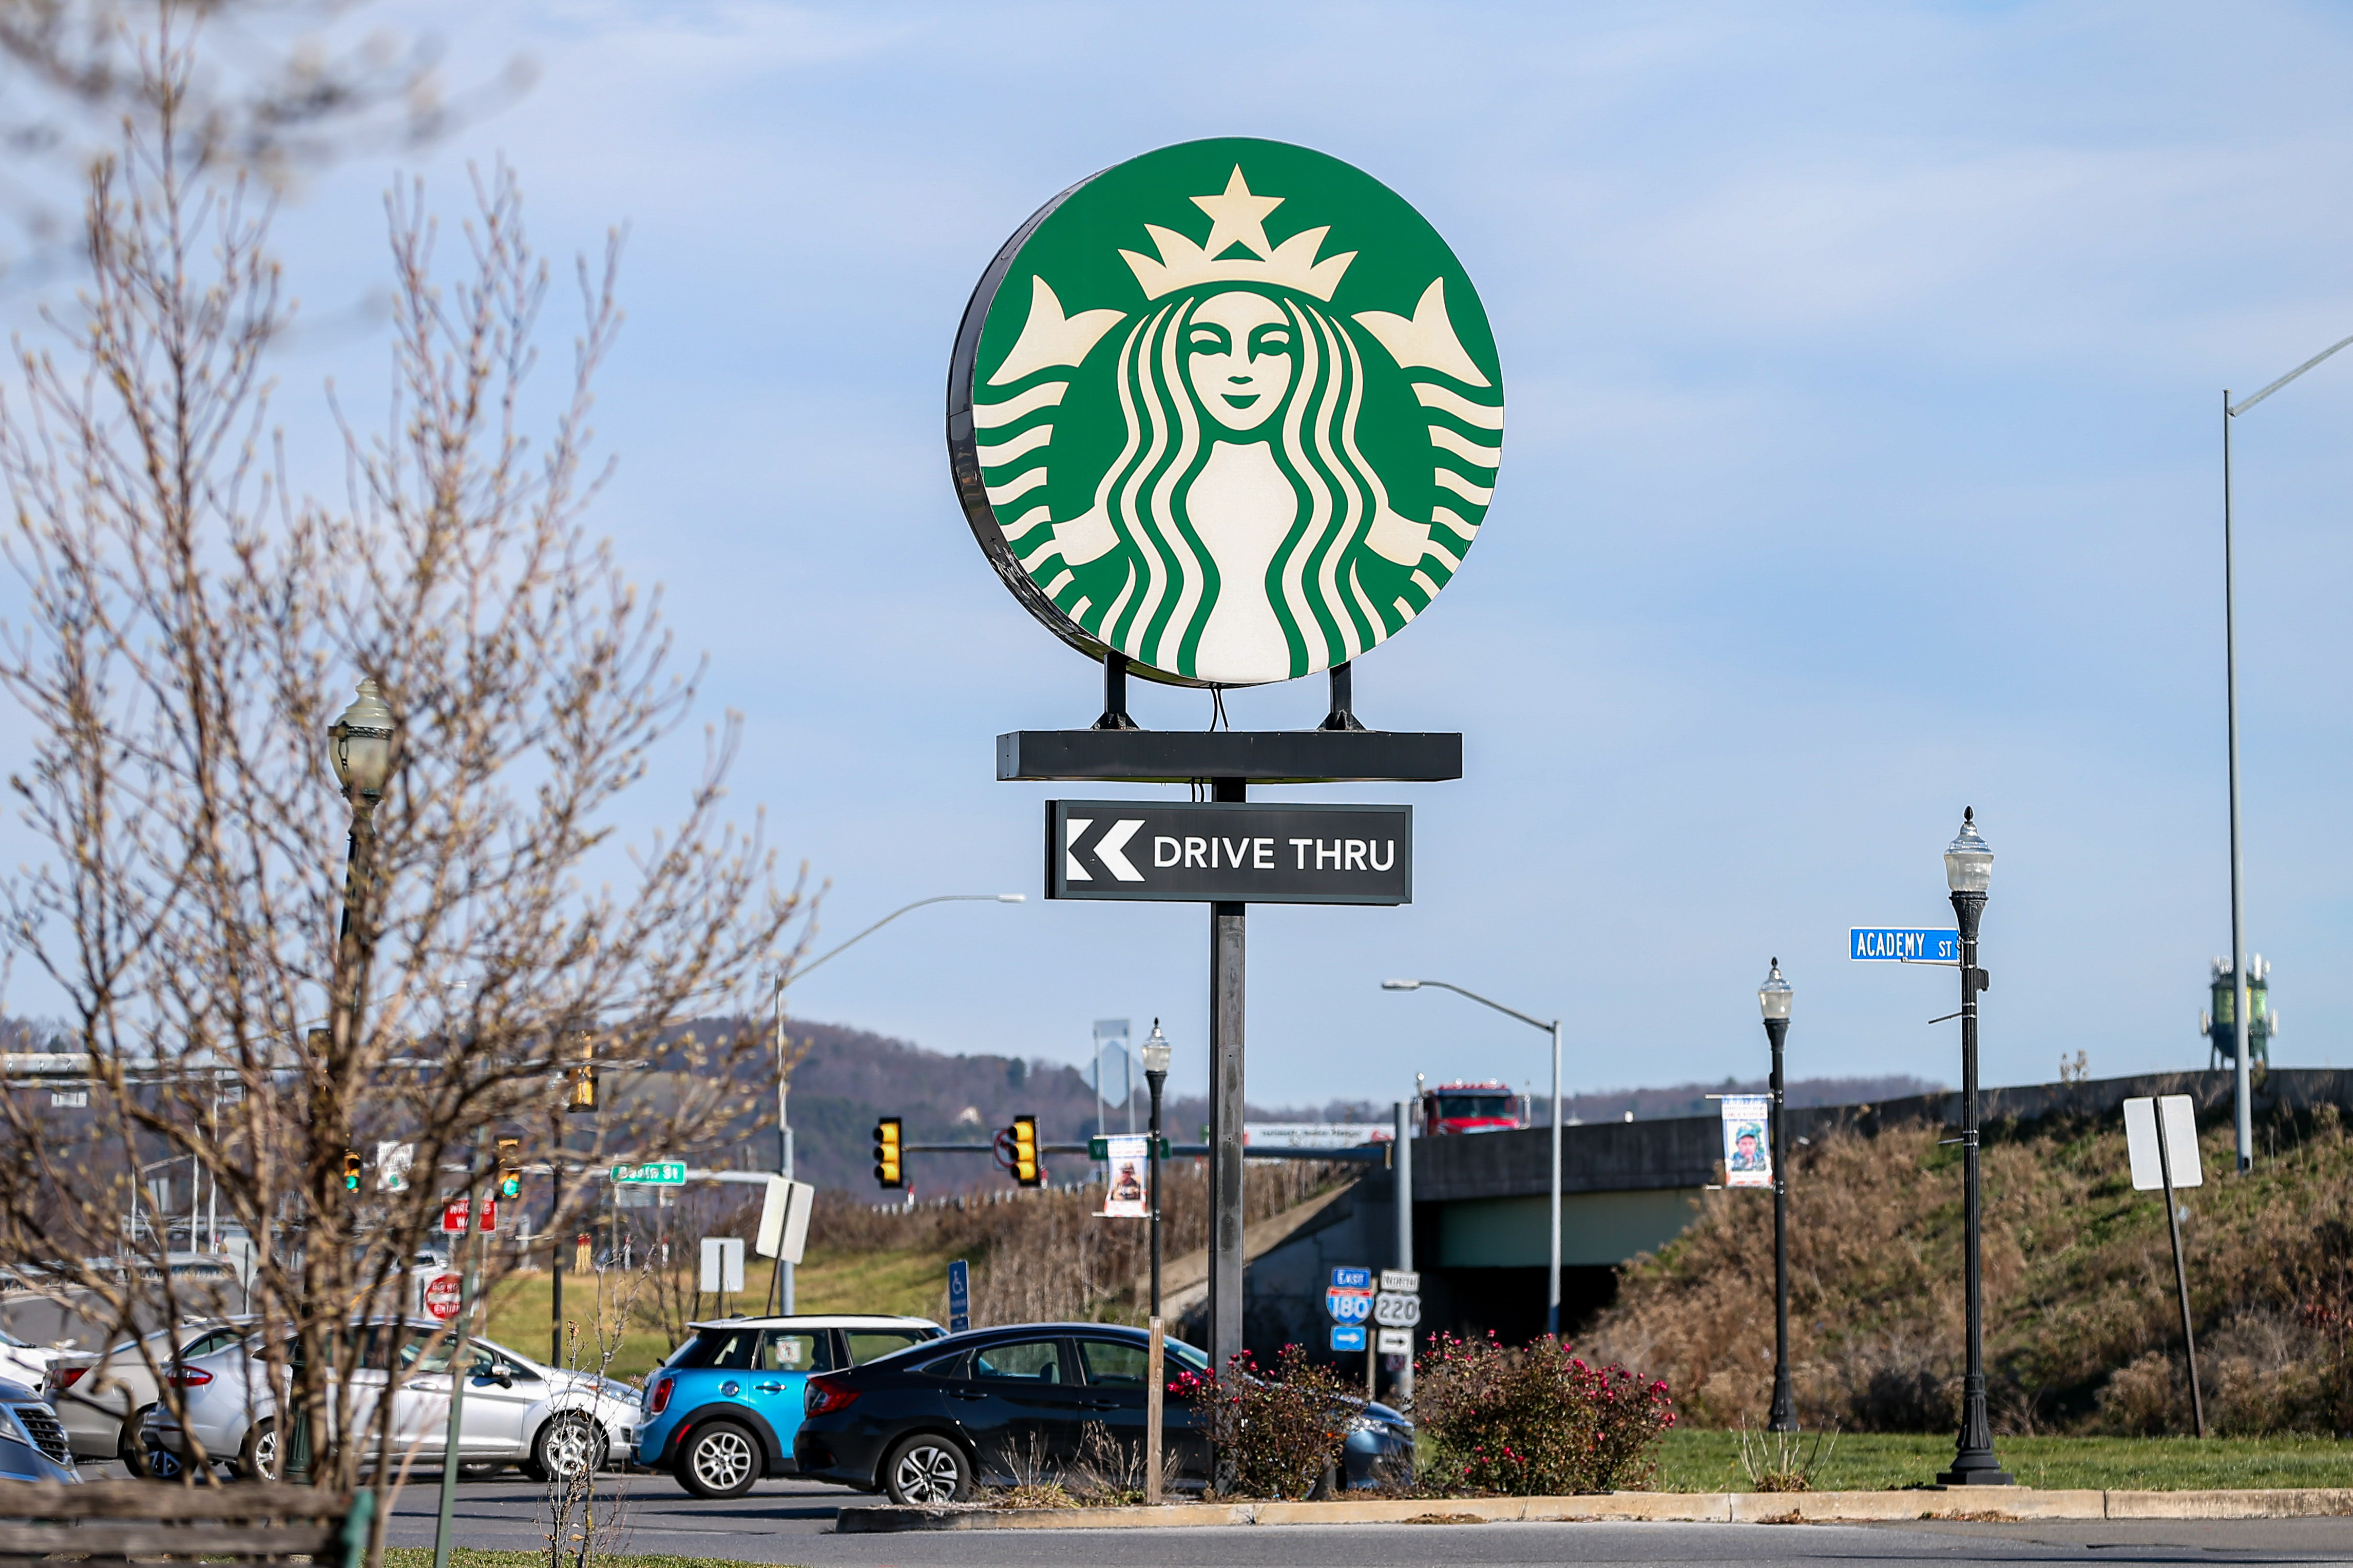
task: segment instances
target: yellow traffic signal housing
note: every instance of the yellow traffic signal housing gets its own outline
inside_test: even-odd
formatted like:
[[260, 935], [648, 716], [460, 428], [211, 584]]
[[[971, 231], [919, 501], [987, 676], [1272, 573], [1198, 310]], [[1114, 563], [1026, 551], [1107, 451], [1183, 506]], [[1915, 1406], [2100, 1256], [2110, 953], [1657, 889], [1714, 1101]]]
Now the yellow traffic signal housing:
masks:
[[902, 1118], [890, 1117], [879, 1120], [873, 1131], [874, 1175], [880, 1186], [888, 1189], [903, 1188]]
[[1043, 1177], [1035, 1115], [1015, 1117], [1011, 1129], [1013, 1172], [1018, 1184], [1033, 1187], [1042, 1184]]
[[566, 1069], [570, 1080], [566, 1106], [567, 1113], [596, 1114], [598, 1109], [596, 1068], [595, 1063], [595, 1043], [593, 1035], [584, 1034], [579, 1037], [578, 1062]]
[[343, 1157], [343, 1184], [347, 1192], [358, 1192], [362, 1184], [363, 1161], [356, 1152], [347, 1151]]
[[495, 1141], [498, 1170], [497, 1194], [503, 1199], [519, 1199], [522, 1194], [522, 1173], [519, 1168], [521, 1142], [518, 1137], [501, 1136]]

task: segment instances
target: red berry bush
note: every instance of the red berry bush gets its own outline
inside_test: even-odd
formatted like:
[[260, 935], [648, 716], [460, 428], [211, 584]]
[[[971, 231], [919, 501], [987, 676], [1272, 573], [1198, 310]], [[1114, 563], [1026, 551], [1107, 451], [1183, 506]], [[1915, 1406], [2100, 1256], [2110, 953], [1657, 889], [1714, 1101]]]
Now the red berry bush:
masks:
[[1547, 1336], [1522, 1348], [1504, 1347], [1492, 1334], [1483, 1342], [1440, 1335], [1416, 1364], [1415, 1418], [1435, 1452], [1422, 1477], [1425, 1486], [1515, 1495], [1561, 1495], [1638, 1488], [1655, 1473], [1657, 1444], [1675, 1418], [1664, 1383], [1641, 1381], [1620, 1365], [1598, 1366], [1577, 1358], [1567, 1342]]
[[1171, 1395], [1193, 1404], [1212, 1443], [1215, 1466], [1213, 1489], [1220, 1495], [1292, 1500], [1305, 1499], [1341, 1456], [1355, 1407], [1361, 1400], [1330, 1371], [1310, 1362], [1303, 1347], [1293, 1344], [1283, 1347], [1271, 1373], [1261, 1372], [1247, 1351], [1234, 1358], [1223, 1376], [1183, 1372], [1167, 1386]]

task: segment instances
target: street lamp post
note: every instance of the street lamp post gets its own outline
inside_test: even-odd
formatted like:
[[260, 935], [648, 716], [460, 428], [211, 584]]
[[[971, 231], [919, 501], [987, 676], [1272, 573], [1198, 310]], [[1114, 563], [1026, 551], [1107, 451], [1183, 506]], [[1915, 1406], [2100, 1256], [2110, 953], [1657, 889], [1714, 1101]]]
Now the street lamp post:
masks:
[[1162, 1096], [1173, 1052], [1155, 1017], [1150, 1035], [1139, 1049], [1149, 1089], [1150, 1107], [1148, 1138], [1150, 1298], [1147, 1400], [1146, 1503], [1156, 1506], [1160, 1502], [1165, 1389], [1165, 1331], [1162, 1316]]
[[2241, 828], [2235, 625], [2232, 439], [2234, 419], [2353, 343], [2348, 336], [2234, 405], [2226, 388], [2222, 395], [2223, 552], [2226, 639], [2226, 711], [2231, 913], [2234, 1001], [2234, 1123], [2237, 1167], [2242, 1173], [2252, 1168], [2253, 1155], [2247, 962], [2242, 900], [2242, 860]]
[[1784, 1115], [1784, 1049], [1794, 991], [1781, 974], [1775, 956], [1767, 980], [1759, 986], [1758, 998], [1771, 1052], [1770, 1087], [1772, 1101], [1769, 1138], [1773, 1176], [1776, 1286], [1776, 1348], [1774, 1389], [1767, 1423], [1769, 1432], [1798, 1432], [1788, 1366], [1788, 1262], [1787, 1224], [1787, 1177], [1788, 1159]]
[[[366, 921], [354, 912], [373, 877], [374, 815], [391, 771], [395, 718], [373, 679], [359, 681], [355, 697], [329, 729], [330, 760], [352, 811], [348, 839], [345, 894], [338, 931], [338, 964], [350, 981], [349, 995], [331, 999], [328, 1024], [332, 1031], [335, 1006], [344, 1007], [347, 1034], [358, 1030], [365, 982]], [[290, 1426], [283, 1472], [287, 1481], [308, 1484], [312, 1457], [309, 1401], [298, 1403]]]
[[1150, 1316], [1156, 1321], [1162, 1314], [1162, 1110], [1165, 1085], [1170, 1070], [1172, 1049], [1155, 1017], [1150, 1035], [1139, 1049], [1147, 1082], [1150, 1101], [1148, 1175], [1150, 1185]]
[[1979, 922], [1988, 894], [1993, 854], [1974, 826], [1973, 809], [1965, 809], [1963, 828], [1944, 854], [1950, 900], [1958, 920], [1964, 1126], [1961, 1131], [1965, 1187], [1965, 1269], [1967, 1360], [1960, 1425], [1953, 1465], [1937, 1478], [1941, 1485], [2008, 1485], [2014, 1478], [2001, 1469], [1993, 1451], [1984, 1376], [1983, 1339], [1978, 995], [1988, 988], [1988, 974], [1978, 966]]
[[1427, 986], [1449, 990], [1514, 1018], [1550, 1035], [1552, 1061], [1552, 1110], [1550, 1142], [1551, 1171], [1548, 1303], [1546, 1334], [1557, 1337], [1561, 1329], [1562, 1265], [1562, 1142], [1563, 1111], [1561, 1031], [1558, 1020], [1542, 1021], [1467, 989], [1442, 981], [1414, 979], [1393, 979], [1381, 982], [1384, 990], [1410, 991]]
[[[1026, 894], [1012, 892], [991, 895], [941, 895], [916, 900], [892, 911], [818, 958], [796, 970], [779, 968], [774, 980], [778, 1152], [778, 1174], [788, 1180], [794, 1176], [794, 1147], [788, 1115], [789, 1078], [784, 1005], [786, 987], [908, 912], [929, 905], [952, 901], [990, 901], [1013, 905], [1026, 901]], [[778, 1312], [790, 1316], [795, 1310], [795, 1266], [780, 1258], [775, 1262], [771, 1287]]]

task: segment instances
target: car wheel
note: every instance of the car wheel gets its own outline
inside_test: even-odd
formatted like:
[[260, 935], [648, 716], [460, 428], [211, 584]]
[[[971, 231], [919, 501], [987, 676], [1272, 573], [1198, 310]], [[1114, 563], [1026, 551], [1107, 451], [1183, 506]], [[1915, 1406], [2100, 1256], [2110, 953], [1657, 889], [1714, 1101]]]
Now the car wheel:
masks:
[[750, 1432], [732, 1423], [715, 1422], [698, 1428], [682, 1446], [677, 1462], [677, 1479], [691, 1494], [706, 1499], [730, 1499], [744, 1495], [758, 1478], [763, 1466], [758, 1444]]
[[247, 1479], [274, 1481], [279, 1479], [280, 1447], [274, 1418], [263, 1418], [249, 1428], [239, 1448], [237, 1463], [240, 1475]]
[[130, 1474], [137, 1478], [169, 1481], [180, 1479], [185, 1468], [178, 1457], [159, 1445], [151, 1446], [144, 1441], [142, 1434], [145, 1418], [153, 1405], [137, 1410], [124, 1425], [118, 1456]]
[[516, 1468], [519, 1473], [525, 1480], [537, 1484], [544, 1484], [550, 1479], [547, 1472], [533, 1459], [527, 1458], [517, 1462]]
[[972, 1489], [971, 1467], [963, 1451], [952, 1439], [927, 1434], [909, 1438], [894, 1448], [884, 1465], [884, 1489], [892, 1502], [906, 1505], [926, 1506], [965, 1500]]
[[530, 1468], [536, 1479], [569, 1482], [602, 1470], [608, 1454], [608, 1439], [598, 1423], [583, 1414], [558, 1415], [544, 1424], [533, 1442]]

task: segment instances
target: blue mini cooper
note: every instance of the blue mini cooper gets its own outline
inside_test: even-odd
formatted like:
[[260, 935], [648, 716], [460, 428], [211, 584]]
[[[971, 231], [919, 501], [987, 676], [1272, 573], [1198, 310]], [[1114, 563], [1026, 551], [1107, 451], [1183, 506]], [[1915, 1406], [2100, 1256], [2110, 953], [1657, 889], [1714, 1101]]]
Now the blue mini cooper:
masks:
[[808, 1375], [852, 1368], [944, 1335], [939, 1324], [919, 1318], [857, 1315], [733, 1319], [689, 1324], [692, 1333], [645, 1383], [633, 1456], [638, 1467], [670, 1470], [687, 1491], [702, 1498], [740, 1497], [760, 1479], [795, 1474], [794, 1440], [804, 1413], [804, 1386]]

